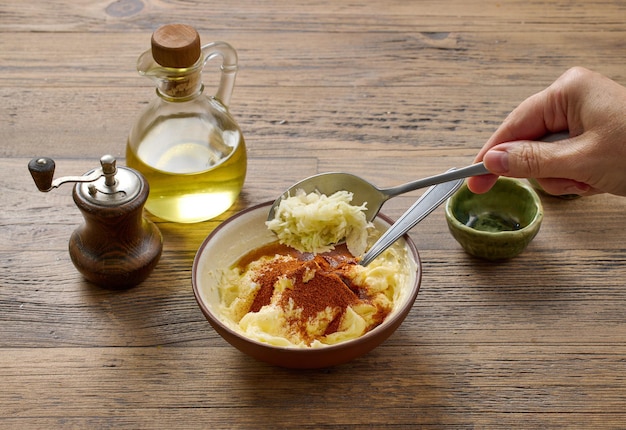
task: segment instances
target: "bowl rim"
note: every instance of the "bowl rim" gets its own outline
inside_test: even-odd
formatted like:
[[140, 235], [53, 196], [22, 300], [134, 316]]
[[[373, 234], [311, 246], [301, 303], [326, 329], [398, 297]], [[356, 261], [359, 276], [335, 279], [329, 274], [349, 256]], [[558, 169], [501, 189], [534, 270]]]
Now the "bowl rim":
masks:
[[[332, 352], [369, 343], [371, 338], [376, 337], [380, 331], [389, 326], [400, 325], [413, 307], [421, 286], [422, 272], [422, 264], [418, 249], [408, 234], [402, 236], [408, 248], [410, 256], [415, 262], [415, 279], [410, 292], [401, 307], [396, 310], [390, 318], [386, 318], [381, 324], [363, 335], [356, 338], [330, 345], [325, 345], [313, 348], [307, 347], [279, 346], [266, 343], [247, 337], [231, 328], [226, 324], [206, 306], [201, 296], [197, 277], [201, 256], [213, 237], [228, 224], [233, 222], [244, 215], [272, 205], [274, 201], [266, 201], [241, 210], [220, 223], [203, 241], [195, 255], [192, 267], [192, 287], [196, 301], [204, 315], [208, 318], [211, 325], [217, 324], [220, 329], [239, 339], [266, 349], [289, 352], [291, 354], [310, 354], [314, 352]], [[380, 212], [376, 215], [391, 226], [394, 222], [390, 217]], [[212, 327], [222, 336], [217, 327]]]
[[543, 206], [539, 196], [530, 185], [515, 178], [503, 177], [499, 177], [496, 183], [501, 183], [508, 182], [524, 190], [531, 198], [534, 204], [537, 209], [533, 218], [527, 225], [517, 230], [509, 231], [489, 231], [479, 230], [469, 227], [460, 221], [454, 214], [452, 208], [455, 196], [459, 193], [469, 189], [466, 182], [460, 189], [447, 200], [445, 207], [445, 212], [446, 218], [450, 226], [462, 231], [470, 233], [476, 236], [493, 237], [515, 237], [536, 229], [543, 219]]

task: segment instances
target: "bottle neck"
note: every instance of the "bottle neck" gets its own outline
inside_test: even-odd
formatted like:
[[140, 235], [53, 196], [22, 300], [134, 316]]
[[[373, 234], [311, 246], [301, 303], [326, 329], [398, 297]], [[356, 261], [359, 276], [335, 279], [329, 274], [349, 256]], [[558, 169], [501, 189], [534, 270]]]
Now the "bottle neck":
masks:
[[201, 72], [198, 70], [190, 73], [173, 76], [164, 77], [158, 80], [157, 89], [157, 94], [162, 98], [168, 101], [173, 101], [180, 102], [189, 100], [197, 97], [202, 94], [204, 87], [201, 80]]

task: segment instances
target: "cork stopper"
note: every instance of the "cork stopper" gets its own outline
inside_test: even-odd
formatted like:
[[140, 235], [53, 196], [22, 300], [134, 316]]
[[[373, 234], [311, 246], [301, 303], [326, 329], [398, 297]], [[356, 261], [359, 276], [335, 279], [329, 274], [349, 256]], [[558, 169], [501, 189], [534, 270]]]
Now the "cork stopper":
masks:
[[191, 66], [196, 63], [201, 53], [200, 37], [197, 31], [193, 27], [183, 24], [169, 24], [160, 27], [152, 35], [151, 43], [152, 55], [156, 62], [162, 66], [174, 68], [186, 68]]

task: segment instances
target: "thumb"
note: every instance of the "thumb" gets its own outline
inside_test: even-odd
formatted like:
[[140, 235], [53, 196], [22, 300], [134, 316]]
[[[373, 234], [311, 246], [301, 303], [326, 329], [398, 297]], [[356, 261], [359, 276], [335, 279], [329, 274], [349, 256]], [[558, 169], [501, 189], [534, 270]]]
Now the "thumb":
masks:
[[497, 175], [525, 178], [561, 178], [576, 179], [576, 174], [579, 167], [576, 151], [573, 151], [567, 139], [557, 142], [519, 141], [508, 142], [497, 145], [492, 148], [484, 155], [483, 160], [488, 170]]
[[586, 169], [581, 169], [584, 154], [575, 147], [576, 138], [561, 140], [557, 142], [517, 141], [500, 144], [490, 149], [483, 157], [483, 161], [487, 169], [497, 175], [521, 178], [549, 179], [549, 180], [540, 181], [549, 194], [565, 194], [574, 192], [583, 193], [587, 191], [589, 187], [580, 175]]

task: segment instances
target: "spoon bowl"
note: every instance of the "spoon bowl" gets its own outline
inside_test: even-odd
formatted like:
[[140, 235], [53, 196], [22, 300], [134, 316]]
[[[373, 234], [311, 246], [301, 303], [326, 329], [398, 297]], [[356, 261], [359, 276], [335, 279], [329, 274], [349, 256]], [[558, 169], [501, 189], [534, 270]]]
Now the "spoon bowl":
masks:
[[302, 190], [306, 193], [318, 192], [328, 196], [343, 190], [353, 193], [352, 205], [359, 206], [366, 202], [368, 208], [364, 211], [367, 221], [372, 221], [378, 213], [381, 207], [388, 199], [407, 192], [442, 183], [479, 175], [489, 174], [482, 162], [458, 169], [453, 169], [441, 174], [421, 179], [391, 188], [379, 188], [361, 177], [347, 173], [332, 172], [315, 175], [307, 178], [293, 185], [274, 201], [269, 211], [268, 221], [274, 219], [276, 209], [283, 199], [295, 195], [297, 190]]

